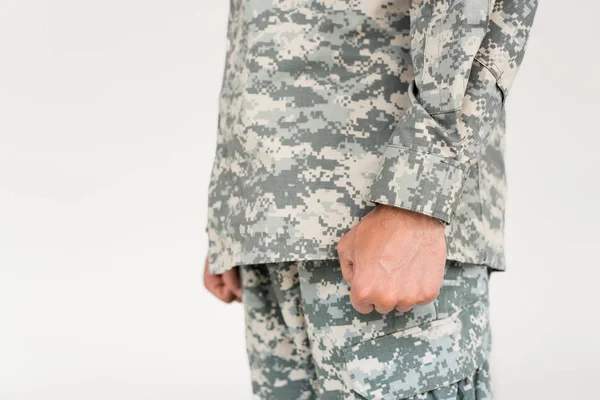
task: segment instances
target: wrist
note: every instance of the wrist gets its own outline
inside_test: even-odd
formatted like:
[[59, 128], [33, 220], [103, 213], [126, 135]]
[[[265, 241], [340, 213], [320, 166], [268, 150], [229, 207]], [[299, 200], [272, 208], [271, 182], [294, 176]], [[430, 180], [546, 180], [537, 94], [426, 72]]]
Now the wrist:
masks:
[[407, 217], [412, 219], [429, 220], [434, 220], [445, 226], [445, 223], [440, 219], [433, 216], [415, 211], [402, 208], [386, 204], [378, 203], [375, 208], [382, 213], [389, 214], [387, 213]]

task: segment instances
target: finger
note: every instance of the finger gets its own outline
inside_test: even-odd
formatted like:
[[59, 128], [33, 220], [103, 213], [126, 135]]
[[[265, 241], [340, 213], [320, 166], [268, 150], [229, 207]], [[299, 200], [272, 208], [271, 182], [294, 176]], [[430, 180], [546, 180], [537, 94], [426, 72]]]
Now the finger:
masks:
[[355, 232], [355, 228], [352, 228], [345, 234], [341, 237], [338, 243], [337, 248], [338, 254], [347, 252], [353, 244], [354, 240]]
[[394, 307], [387, 307], [377, 306], [376, 304], [375, 309], [376, 311], [381, 314], [387, 314], [394, 310], [396, 308]]
[[217, 298], [226, 303], [230, 303], [236, 299], [236, 295], [229, 289], [224, 285], [218, 288], [217, 287], [216, 293], [213, 293]]
[[205, 279], [205, 286], [208, 291], [213, 295], [221, 300], [227, 299], [227, 293], [230, 292], [225, 286], [222, 279], [222, 275], [212, 275]]
[[436, 299], [434, 298], [427, 298], [421, 301], [417, 302], [417, 305], [423, 306], [428, 304], [434, 301]]
[[391, 312], [395, 309], [396, 305], [395, 301], [391, 298], [387, 298], [389, 299], [383, 299], [380, 301], [375, 301], [374, 303], [374, 307], [377, 312], [381, 314], [386, 314]]
[[237, 267], [223, 273], [223, 283], [237, 298], [241, 299], [242, 295], [242, 291], [239, 273], [239, 269]]
[[352, 287], [350, 291], [350, 297], [351, 303], [356, 310], [357, 311], [362, 314], [367, 314], [374, 310], [374, 306], [370, 300], [369, 301], [368, 294], [363, 290], [357, 289], [357, 287]]
[[233, 291], [226, 287], [224, 283], [222, 283], [221, 275], [218, 275], [219, 281], [210, 282], [205, 285], [210, 293], [216, 297], [220, 300], [226, 303], [230, 303], [237, 297]]
[[362, 314], [368, 314], [373, 311], [374, 307], [374, 305], [372, 304], [360, 304], [352, 303], [352, 304], [356, 311]]
[[426, 290], [422, 292], [420, 301], [416, 303], [419, 305], [425, 305], [430, 303], [434, 301], [439, 295], [440, 289], [440, 285], [436, 285], [437, 290]]
[[231, 303], [236, 297], [232, 291], [226, 287], [224, 283], [222, 274], [211, 274], [209, 268], [208, 257], [205, 262], [205, 266], [203, 279], [205, 288], [214, 296], [220, 300], [226, 303]]
[[401, 302], [396, 305], [395, 309], [400, 312], [407, 312], [411, 310], [415, 305], [415, 303], [414, 302], [410, 303], [405, 302]]
[[352, 284], [352, 280], [354, 275], [354, 265], [350, 259], [344, 258], [340, 258], [340, 263], [342, 276], [345, 281]]

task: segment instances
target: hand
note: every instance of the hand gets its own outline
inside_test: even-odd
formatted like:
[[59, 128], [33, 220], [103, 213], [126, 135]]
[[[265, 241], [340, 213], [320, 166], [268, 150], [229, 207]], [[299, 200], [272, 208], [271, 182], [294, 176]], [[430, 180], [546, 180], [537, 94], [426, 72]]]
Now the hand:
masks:
[[438, 295], [443, 279], [446, 257], [446, 245], [443, 225], [433, 217], [385, 205], [378, 205], [353, 228], [342, 237], [337, 248], [344, 279], [351, 284], [350, 299], [355, 309], [359, 312], [365, 314], [375, 310], [383, 314], [396, 310], [403, 312], [410, 311], [416, 304], [423, 305], [434, 300]]
[[236, 267], [227, 271], [222, 274], [215, 275], [210, 273], [209, 269], [208, 256], [205, 261], [204, 276], [204, 285], [209, 292], [222, 301], [226, 303], [230, 303], [235, 300], [241, 303], [242, 293], [238, 267]]

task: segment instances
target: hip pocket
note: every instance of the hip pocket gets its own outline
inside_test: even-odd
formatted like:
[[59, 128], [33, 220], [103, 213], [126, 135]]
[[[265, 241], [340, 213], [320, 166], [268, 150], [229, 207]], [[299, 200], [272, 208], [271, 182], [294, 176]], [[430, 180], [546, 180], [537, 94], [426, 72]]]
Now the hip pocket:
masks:
[[344, 358], [354, 391], [367, 399], [397, 400], [407, 398], [455, 383], [473, 374], [486, 360], [489, 354], [490, 336], [487, 298], [483, 298], [462, 308], [446, 318], [431, 321], [421, 325], [349, 346], [343, 349]]

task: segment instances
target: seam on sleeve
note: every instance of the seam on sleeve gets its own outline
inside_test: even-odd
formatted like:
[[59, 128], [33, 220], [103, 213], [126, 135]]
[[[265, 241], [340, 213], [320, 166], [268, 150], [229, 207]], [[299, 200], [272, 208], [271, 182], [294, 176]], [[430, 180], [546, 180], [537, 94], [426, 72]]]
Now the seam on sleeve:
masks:
[[444, 114], [457, 113], [461, 111], [461, 108], [456, 108], [458, 109], [455, 109], [447, 111], [442, 111], [429, 113], [430, 116], [439, 115]]
[[491, 61], [487, 61], [483, 58], [483, 54], [477, 53], [480, 54], [473, 59], [480, 64], [486, 69], [490, 72], [495, 79], [496, 85], [500, 91], [502, 95], [502, 103], [503, 107], [508, 95], [508, 90], [501, 83], [501, 78], [504, 72], [496, 65]]
[[489, 71], [494, 77], [497, 81], [501, 78], [502, 74], [500, 70], [496, 65], [491, 62], [486, 62], [481, 56], [477, 56], [473, 59], [482, 65], [482, 66], [489, 70]]
[[[440, 207], [440, 200], [442, 196], [443, 195], [438, 195], [436, 201], [436, 203], [433, 209], [434, 209], [434, 214], [438, 214], [436, 215], [442, 214]], [[448, 179], [449, 171], [449, 169], [446, 169], [443, 182], [442, 183], [442, 189], [446, 188], [446, 184]], [[445, 218], [449, 220], [449, 215]]]
[[470, 166], [463, 163], [457, 158], [446, 157], [435, 153], [430, 152], [426, 152], [413, 148], [398, 144], [389, 143], [385, 146], [390, 147], [402, 149], [425, 156], [430, 157], [435, 157], [441, 160], [440, 162], [461, 170], [464, 171], [470, 167]]

